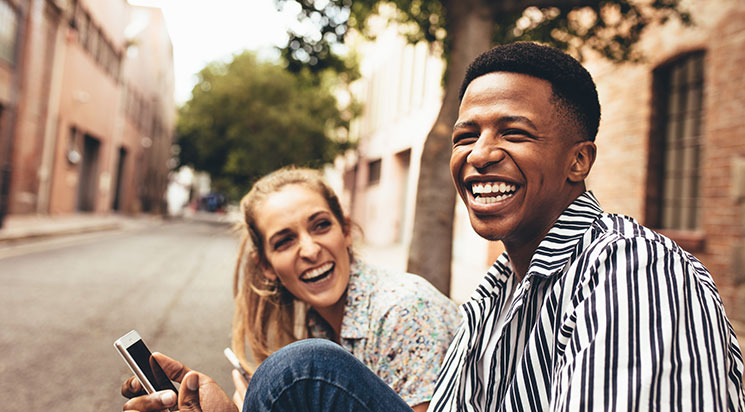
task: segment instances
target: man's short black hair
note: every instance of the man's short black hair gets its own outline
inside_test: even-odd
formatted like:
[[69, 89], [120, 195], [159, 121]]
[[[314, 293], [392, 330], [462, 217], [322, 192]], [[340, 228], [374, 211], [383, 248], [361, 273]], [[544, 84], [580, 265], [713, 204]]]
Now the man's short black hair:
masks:
[[590, 74], [577, 60], [558, 49], [529, 42], [517, 42], [495, 47], [477, 57], [468, 67], [460, 91], [459, 97], [461, 101], [470, 82], [483, 75], [494, 72], [510, 72], [530, 75], [551, 82], [554, 95], [565, 105], [569, 113], [579, 124], [586, 134], [586, 140], [594, 141], [597, 133], [600, 117], [600, 107], [597, 90]]

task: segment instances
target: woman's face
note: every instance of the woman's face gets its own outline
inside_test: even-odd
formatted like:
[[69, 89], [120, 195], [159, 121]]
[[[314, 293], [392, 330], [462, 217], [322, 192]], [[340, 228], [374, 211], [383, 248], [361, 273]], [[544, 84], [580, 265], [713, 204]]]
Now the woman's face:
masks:
[[264, 239], [264, 250], [269, 266], [264, 268], [264, 275], [271, 280], [279, 279], [283, 286], [298, 299], [305, 302], [320, 312], [336, 309], [343, 311], [345, 294], [350, 274], [350, 259], [348, 248], [351, 244], [351, 238], [333, 214], [323, 196], [313, 190], [297, 184], [283, 186], [279, 191], [271, 194], [256, 207], [256, 218], [257, 226]]

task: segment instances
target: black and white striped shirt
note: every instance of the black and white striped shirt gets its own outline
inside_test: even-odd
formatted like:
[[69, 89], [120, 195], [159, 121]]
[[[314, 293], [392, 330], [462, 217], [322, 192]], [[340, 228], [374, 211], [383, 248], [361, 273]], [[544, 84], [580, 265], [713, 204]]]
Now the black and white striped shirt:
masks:
[[[742, 354], [711, 276], [700, 262], [669, 239], [640, 225], [631, 218], [603, 213], [591, 192], [585, 192], [567, 208], [538, 247], [525, 278], [517, 285], [506, 253], [496, 261], [470, 300], [462, 306], [465, 321], [451, 344], [428, 411], [580, 411], [589, 410], [624, 411], [655, 410], [744, 411]], [[502, 322], [497, 322], [503, 311], [507, 311]], [[515, 285], [514, 299], [509, 295]]]

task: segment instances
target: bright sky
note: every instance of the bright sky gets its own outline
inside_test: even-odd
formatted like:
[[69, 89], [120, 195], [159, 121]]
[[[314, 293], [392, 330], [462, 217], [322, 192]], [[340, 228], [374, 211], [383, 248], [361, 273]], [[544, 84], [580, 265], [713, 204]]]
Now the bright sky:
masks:
[[190, 97], [191, 90], [196, 81], [195, 74], [211, 61], [228, 59], [235, 53], [246, 49], [258, 51], [260, 56], [271, 57], [278, 55], [273, 46], [282, 46], [286, 41], [286, 28], [293, 23], [295, 14], [291, 12], [280, 13], [276, 10], [273, 0], [129, 0], [130, 4], [162, 8], [174, 50], [175, 82], [175, 98], [178, 105], [184, 102]]

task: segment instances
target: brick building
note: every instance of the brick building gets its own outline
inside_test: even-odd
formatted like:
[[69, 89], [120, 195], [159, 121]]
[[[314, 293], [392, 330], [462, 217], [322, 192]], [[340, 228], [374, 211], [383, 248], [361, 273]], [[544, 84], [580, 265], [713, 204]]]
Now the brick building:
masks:
[[644, 64], [611, 65], [601, 61], [588, 62], [588, 67], [597, 83], [603, 112], [597, 143], [598, 157], [588, 183], [606, 210], [634, 216], [644, 224], [666, 234], [700, 259], [713, 273], [730, 318], [739, 323], [745, 322], [745, 166], [745, 78], [742, 71], [745, 66], [745, 2], [732, 0], [702, 1], [687, 2], [695, 24], [689, 28], [675, 22], [652, 28], [643, 37], [640, 47], [646, 57]]
[[[598, 86], [603, 115], [597, 140], [598, 157], [587, 183], [607, 211], [631, 215], [646, 225], [664, 232], [704, 262], [714, 275], [731, 319], [743, 336], [745, 325], [745, 80], [745, 3], [736, 0], [686, 1], [696, 25], [686, 27], [675, 21], [647, 29], [639, 45], [647, 59], [642, 63], [615, 65], [592, 57], [586, 63]], [[360, 223], [369, 242], [383, 245], [397, 242], [408, 251], [421, 146], [437, 113], [430, 103], [437, 98], [442, 66], [420, 46], [406, 45], [403, 39], [393, 40], [386, 33], [374, 44], [361, 51], [363, 76], [356, 88], [358, 98], [366, 103], [365, 112], [352, 133], [360, 137], [359, 153], [336, 162], [355, 221]], [[463, 206], [457, 201], [454, 233], [452, 298], [465, 300], [502, 247], [482, 240], [472, 232]]]
[[104, 213], [114, 210], [131, 213], [141, 210], [164, 211], [162, 200], [166, 185], [175, 112], [173, 97], [173, 62], [171, 45], [160, 10], [131, 6], [124, 0], [0, 0], [0, 170], [5, 178], [0, 183], [0, 220], [6, 214], [64, 214], [80, 212]]

